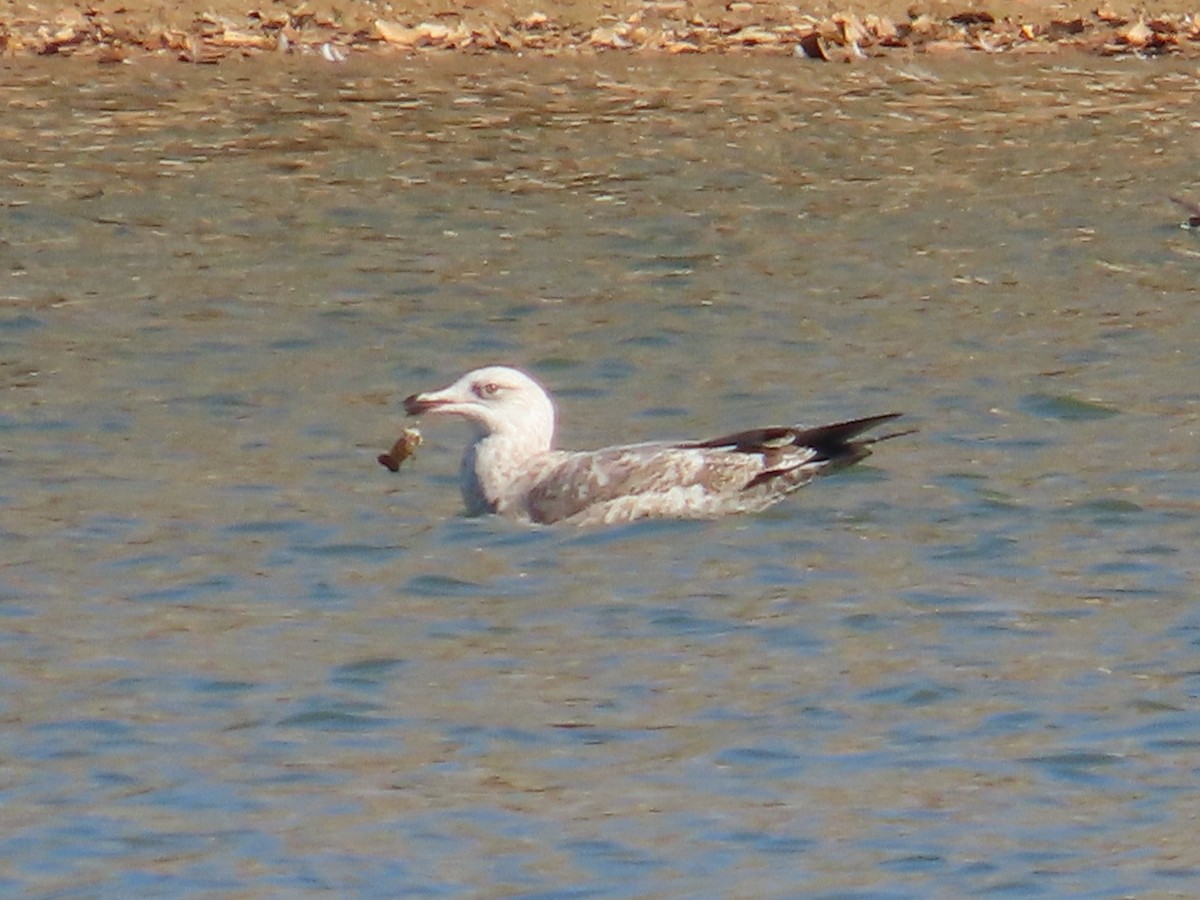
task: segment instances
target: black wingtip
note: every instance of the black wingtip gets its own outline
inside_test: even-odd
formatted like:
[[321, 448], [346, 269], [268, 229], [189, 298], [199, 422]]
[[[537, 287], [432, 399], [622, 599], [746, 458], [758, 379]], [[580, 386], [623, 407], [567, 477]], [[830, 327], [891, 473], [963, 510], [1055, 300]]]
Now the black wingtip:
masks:
[[[883, 423], [900, 417], [902, 413], [888, 413], [809, 428], [789, 427], [773, 427], [747, 430], [704, 441], [691, 443], [683, 446], [699, 448], [728, 448], [745, 452], [756, 451], [771, 447], [804, 446], [816, 448], [844, 446], [861, 434]], [[876, 442], [887, 438], [881, 437], [865, 440], [861, 443]]]
[[[840, 422], [808, 429], [794, 431], [794, 443], [799, 446], [811, 446], [815, 447], [826, 444], [844, 444], [875, 427], [901, 417], [903, 413], [893, 412]], [[886, 438], [876, 437], [864, 441], [873, 443]]]
[[816, 454], [817, 459], [825, 460], [832, 464], [831, 469], [851, 465], [870, 455], [872, 445], [916, 432], [916, 428], [910, 428], [876, 436], [870, 436], [857, 439], [867, 431], [878, 426], [901, 417], [902, 413], [888, 413], [811, 428], [793, 431], [792, 442], [795, 446], [811, 448]]

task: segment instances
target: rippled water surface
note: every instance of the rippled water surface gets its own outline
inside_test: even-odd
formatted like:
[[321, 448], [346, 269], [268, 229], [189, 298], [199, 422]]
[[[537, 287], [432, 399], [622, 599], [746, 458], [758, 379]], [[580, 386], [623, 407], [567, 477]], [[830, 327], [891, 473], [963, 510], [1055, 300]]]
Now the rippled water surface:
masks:
[[[5, 64], [0, 163], [0, 889], [29, 896], [283, 896], [1188, 897], [1200, 890], [1200, 613], [1197, 598], [1200, 243], [1165, 197], [1195, 195], [1199, 100], [1195, 64], [1055, 58], [808, 65], [789, 59], [476, 58], [329, 65]], [[527, 365], [558, 393], [565, 445], [589, 445], [902, 410], [922, 431], [761, 516], [706, 523], [643, 523], [600, 531], [534, 529], [460, 516], [455, 476], [463, 430], [429, 422], [420, 456], [393, 476], [374, 462], [403, 426], [399, 398], [493, 359]]]

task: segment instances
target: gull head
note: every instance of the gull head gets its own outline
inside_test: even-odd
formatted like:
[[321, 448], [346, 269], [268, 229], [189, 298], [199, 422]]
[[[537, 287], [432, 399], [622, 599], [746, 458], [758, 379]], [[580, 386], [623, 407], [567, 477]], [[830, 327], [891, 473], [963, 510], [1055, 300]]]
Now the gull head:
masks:
[[503, 366], [489, 366], [469, 372], [445, 388], [411, 395], [404, 402], [405, 411], [410, 415], [456, 416], [466, 420], [480, 439], [493, 436], [515, 439], [532, 449], [549, 450], [552, 446], [555, 424], [555, 409], [548, 392], [533, 378], [520, 370]]

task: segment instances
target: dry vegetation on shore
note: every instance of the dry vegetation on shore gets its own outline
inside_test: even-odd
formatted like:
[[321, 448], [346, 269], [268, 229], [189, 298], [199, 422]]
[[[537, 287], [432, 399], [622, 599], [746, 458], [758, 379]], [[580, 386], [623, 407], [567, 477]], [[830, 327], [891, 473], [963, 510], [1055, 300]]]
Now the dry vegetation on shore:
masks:
[[117, 0], [82, 1], [56, 6], [0, 0], [0, 55], [11, 58], [32, 55], [82, 57], [116, 63], [141, 54], [167, 55], [189, 62], [216, 62], [231, 56], [271, 53], [316, 54], [335, 62], [352, 53], [490, 52], [548, 54], [616, 52], [676, 54], [714, 52], [793, 53], [815, 59], [845, 60], [900, 51], [932, 53], [1081, 51], [1099, 54], [1200, 54], [1200, 14], [1179, 3], [1167, 3], [1154, 13], [1125, 3], [964, 2], [881, 0], [868, 6], [830, 3], [823, 7], [747, 0], [685, 2], [681, 0], [578, 0], [540, 4], [515, 0], [484, 0], [470, 4], [422, 0], [404, 5], [352, 0], [234, 2], [122, 3]]

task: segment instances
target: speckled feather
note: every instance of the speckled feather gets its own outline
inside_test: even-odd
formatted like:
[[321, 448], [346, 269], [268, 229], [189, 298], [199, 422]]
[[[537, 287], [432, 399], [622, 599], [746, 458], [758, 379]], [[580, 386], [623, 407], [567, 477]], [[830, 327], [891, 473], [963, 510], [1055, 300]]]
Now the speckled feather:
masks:
[[899, 415], [888, 414], [815, 428], [781, 427], [748, 430], [704, 441], [646, 443], [575, 452], [553, 450], [555, 408], [546, 390], [525, 373], [507, 367], [493, 366], [468, 373], [446, 389], [410, 396], [404, 403], [409, 414], [457, 415], [473, 426], [474, 438], [464, 456], [461, 473], [464, 499], [470, 514], [490, 512], [537, 523], [612, 524], [650, 517], [711, 518], [734, 513], [756, 512], [773, 505], [817, 476], [859, 461], [870, 453], [869, 445], [896, 435], [855, 440], [861, 433]]

